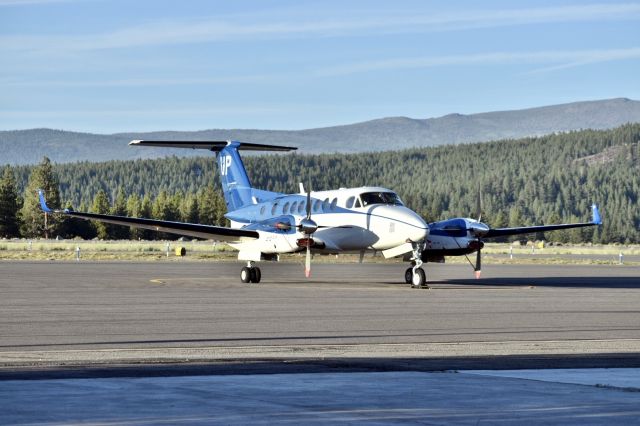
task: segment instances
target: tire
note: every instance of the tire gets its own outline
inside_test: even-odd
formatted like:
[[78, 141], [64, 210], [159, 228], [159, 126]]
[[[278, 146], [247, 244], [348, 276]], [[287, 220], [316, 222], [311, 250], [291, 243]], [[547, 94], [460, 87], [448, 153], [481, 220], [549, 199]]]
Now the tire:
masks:
[[405, 281], [407, 284], [411, 284], [412, 282], [413, 271], [412, 268], [407, 268], [405, 272]]
[[416, 271], [416, 273], [412, 275], [412, 287], [416, 287], [416, 288], [425, 286], [426, 280], [426, 275], [423, 269], [419, 267]]
[[240, 276], [242, 282], [245, 283], [250, 283], [251, 281], [251, 270], [250, 268], [245, 266], [245, 267], [242, 268]]
[[250, 281], [254, 283], [259, 283], [261, 279], [261, 272], [260, 268], [256, 267], [252, 267], [250, 271]]

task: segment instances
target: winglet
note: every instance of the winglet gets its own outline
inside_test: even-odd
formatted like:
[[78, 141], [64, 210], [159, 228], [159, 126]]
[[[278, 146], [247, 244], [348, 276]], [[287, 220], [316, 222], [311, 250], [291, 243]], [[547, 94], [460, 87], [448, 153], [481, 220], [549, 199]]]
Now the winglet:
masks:
[[44, 195], [44, 193], [42, 189], [39, 189], [38, 192], [40, 203], [41, 209], [46, 213], [51, 213], [54, 211], [47, 206], [46, 201]]
[[592, 213], [593, 217], [592, 218], [592, 222], [596, 225], [601, 225], [602, 223], [601, 217], [597, 206], [596, 204], [592, 204]]

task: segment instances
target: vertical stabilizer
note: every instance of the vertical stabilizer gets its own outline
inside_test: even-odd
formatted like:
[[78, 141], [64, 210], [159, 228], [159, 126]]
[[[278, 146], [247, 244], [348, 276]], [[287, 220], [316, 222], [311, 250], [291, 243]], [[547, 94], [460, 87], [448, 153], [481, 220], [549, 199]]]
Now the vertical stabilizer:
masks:
[[238, 151], [240, 143], [236, 142], [230, 142], [226, 147], [219, 152], [217, 156], [218, 166], [224, 197], [227, 205], [227, 210], [230, 212], [241, 208], [248, 205], [253, 204], [251, 192], [251, 185], [241, 158]]

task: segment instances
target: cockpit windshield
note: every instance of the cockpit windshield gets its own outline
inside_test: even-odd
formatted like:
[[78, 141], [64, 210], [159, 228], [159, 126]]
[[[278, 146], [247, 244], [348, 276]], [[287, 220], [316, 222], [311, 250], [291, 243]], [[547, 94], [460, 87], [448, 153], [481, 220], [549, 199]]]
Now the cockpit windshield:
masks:
[[364, 207], [365, 206], [376, 204], [384, 204], [397, 205], [402, 206], [403, 204], [401, 200], [398, 195], [392, 192], [370, 192], [366, 193], [361, 193], [360, 197]]

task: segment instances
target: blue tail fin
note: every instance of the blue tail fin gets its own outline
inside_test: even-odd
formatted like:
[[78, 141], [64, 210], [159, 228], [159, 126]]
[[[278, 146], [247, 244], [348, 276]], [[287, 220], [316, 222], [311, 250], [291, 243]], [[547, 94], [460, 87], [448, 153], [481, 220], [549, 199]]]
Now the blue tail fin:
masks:
[[244, 166], [244, 165], [238, 152], [239, 142], [232, 142], [219, 152], [217, 156], [219, 172], [224, 196], [227, 206], [229, 212], [242, 208], [253, 203], [251, 191], [251, 185]]
[[230, 141], [176, 141], [154, 140], [134, 140], [128, 145], [141, 146], [204, 149], [218, 153], [218, 164], [222, 186], [228, 212], [233, 211], [254, 203], [251, 186], [243, 163], [238, 152], [239, 150], [262, 151], [271, 151], [282, 152], [295, 150], [295, 147], [290, 147]]

